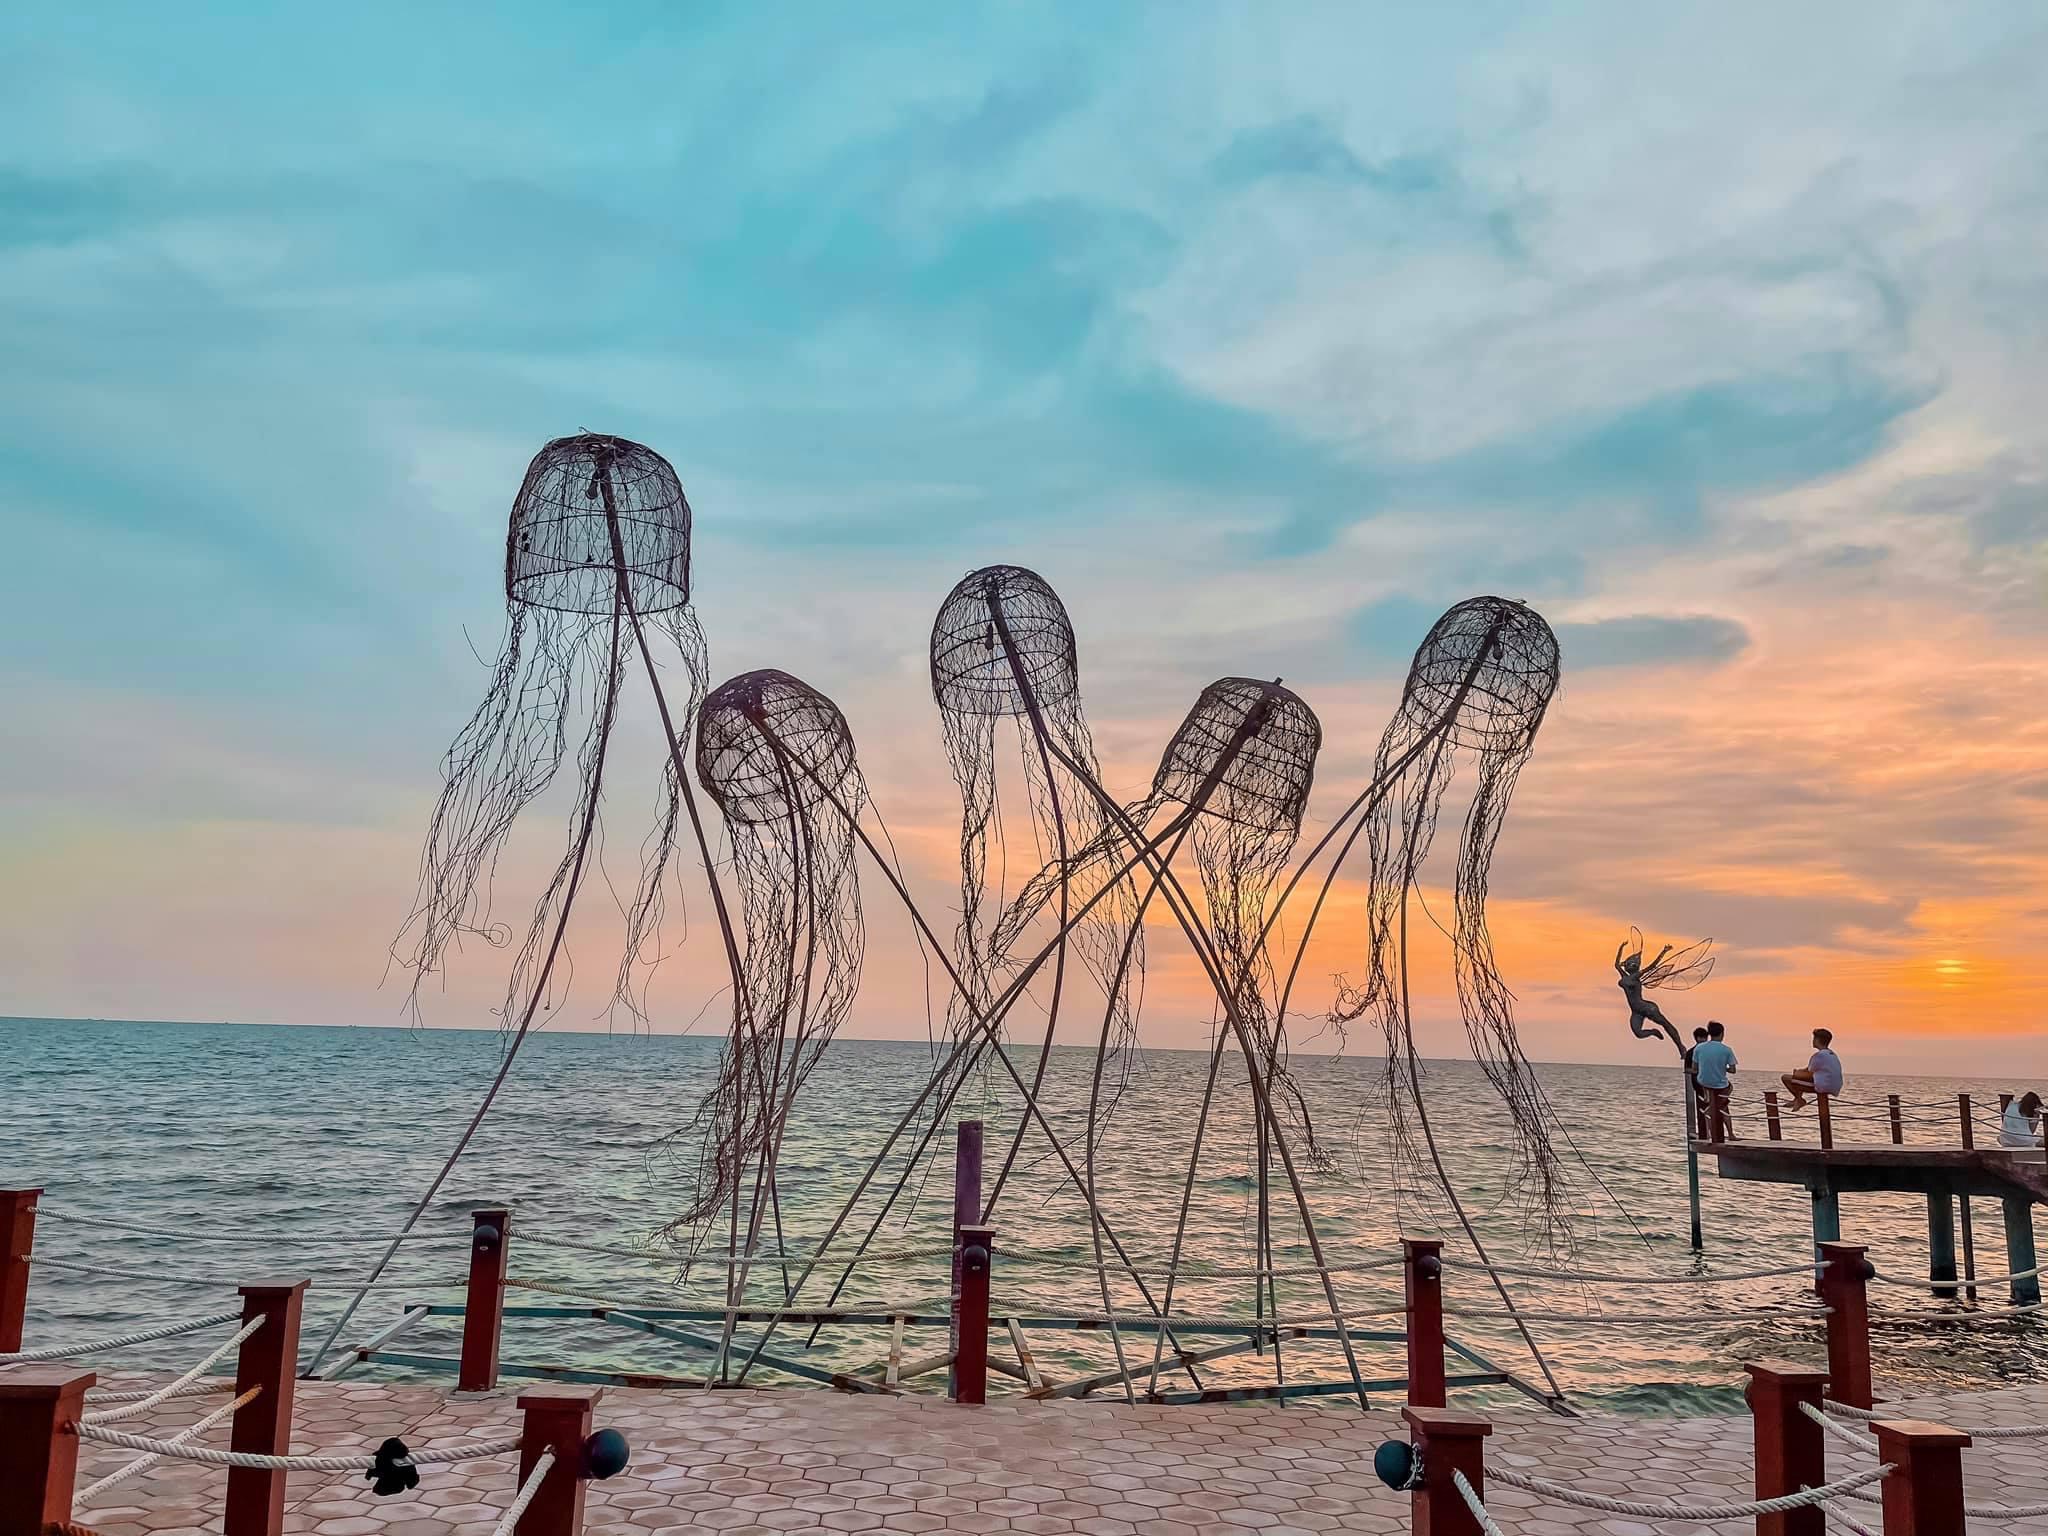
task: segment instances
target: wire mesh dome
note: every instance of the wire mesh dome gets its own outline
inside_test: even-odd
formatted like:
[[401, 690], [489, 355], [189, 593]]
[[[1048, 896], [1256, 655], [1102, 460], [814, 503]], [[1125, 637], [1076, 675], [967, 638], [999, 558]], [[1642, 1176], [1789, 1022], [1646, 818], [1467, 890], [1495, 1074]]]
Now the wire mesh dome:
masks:
[[[1051, 587], [1034, 572], [1018, 566], [996, 565], [971, 572], [952, 589], [939, 611], [931, 637], [931, 669], [934, 697], [943, 709], [968, 715], [1013, 716], [1027, 714], [1019, 671], [1040, 706], [1063, 701], [1078, 692], [1078, 665], [1075, 638], [1066, 609]], [[1014, 670], [1002, 637], [1005, 630], [1018, 658]]]
[[696, 768], [699, 781], [729, 819], [750, 824], [773, 824], [837, 798], [849, 810], [856, 809], [859, 789], [853, 740], [846, 720], [832, 701], [802, 681], [780, 670], [764, 669], [735, 676], [712, 691], [703, 703], [698, 722]]
[[[512, 508], [507, 541], [506, 584], [508, 598], [532, 606], [583, 615], [609, 615], [618, 604], [618, 571], [622, 563], [632, 603], [643, 614], [658, 613], [688, 604], [692, 513], [673, 467], [655, 450], [616, 436], [586, 434], [550, 441], [531, 462]], [[615, 512], [619, 540], [615, 547], [612, 525]]]
[[[1540, 724], [1560, 677], [1560, 652], [1553, 630], [1535, 610], [1517, 601], [1487, 595], [1455, 604], [1434, 624], [1416, 654], [1405, 685], [1401, 712], [1405, 723], [1415, 731], [1429, 730], [1456, 701], [1456, 713], [1449, 735], [1453, 744], [1477, 750], [1513, 749], [1528, 741]], [[1469, 676], [1470, 688], [1459, 698]]]
[[1154, 796], [1186, 805], [1194, 805], [1218, 764], [1237, 746], [1202, 807], [1204, 813], [1265, 832], [1298, 828], [1313, 779], [1315, 759], [1323, 739], [1319, 720], [1302, 698], [1280, 684], [1230, 676], [1208, 685], [1169, 742], [1154, 781]]

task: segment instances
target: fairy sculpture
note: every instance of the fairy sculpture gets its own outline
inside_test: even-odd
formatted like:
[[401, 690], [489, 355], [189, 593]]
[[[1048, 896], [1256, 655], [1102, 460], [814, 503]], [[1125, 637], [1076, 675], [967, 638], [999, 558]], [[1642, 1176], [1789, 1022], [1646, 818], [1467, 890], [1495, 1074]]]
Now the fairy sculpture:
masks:
[[1645, 996], [1648, 991], [1661, 989], [1675, 991], [1689, 990], [1707, 979], [1713, 969], [1712, 938], [1678, 949], [1667, 943], [1646, 966], [1643, 957], [1646, 945], [1642, 932], [1631, 926], [1628, 937], [1617, 946], [1613, 963], [1618, 975], [1618, 984], [1630, 1007], [1629, 1028], [1637, 1038], [1654, 1039], [1659, 1029], [1681, 1053], [1685, 1046], [1677, 1027], [1667, 1018], [1656, 1001]]

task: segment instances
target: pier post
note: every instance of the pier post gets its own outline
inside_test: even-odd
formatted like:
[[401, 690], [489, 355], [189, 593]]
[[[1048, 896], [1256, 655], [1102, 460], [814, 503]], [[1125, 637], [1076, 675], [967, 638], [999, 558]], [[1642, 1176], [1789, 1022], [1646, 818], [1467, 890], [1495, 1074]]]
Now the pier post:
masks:
[[70, 1528], [80, 1441], [75, 1428], [85, 1411], [85, 1392], [96, 1382], [96, 1374], [65, 1363], [16, 1365], [0, 1370], [0, 1536], [44, 1536], [45, 1530]]
[[952, 1323], [950, 1349], [956, 1363], [949, 1368], [949, 1396], [957, 1397], [957, 1362], [961, 1345], [959, 1322], [962, 1282], [963, 1230], [983, 1221], [982, 1199], [984, 1126], [981, 1120], [964, 1120], [956, 1123], [956, 1142], [953, 1229], [953, 1251], [950, 1288]]
[[1484, 1439], [1492, 1430], [1488, 1420], [1440, 1408], [1411, 1406], [1403, 1409], [1422, 1468], [1422, 1481], [1412, 1492], [1412, 1536], [1484, 1536], [1484, 1532], [1452, 1480], [1454, 1472], [1462, 1472], [1476, 1495], [1484, 1497]]
[[1848, 1406], [1866, 1409], [1874, 1407], [1867, 1286], [1872, 1269], [1867, 1260], [1865, 1245], [1832, 1241], [1821, 1244], [1826, 1266], [1821, 1275], [1821, 1298], [1830, 1310], [1826, 1320], [1829, 1392], [1833, 1399]]
[[32, 1255], [35, 1209], [43, 1190], [34, 1188], [0, 1190], [0, 1352], [20, 1351], [22, 1344], [30, 1265]]
[[[260, 1387], [259, 1395], [236, 1411], [231, 1424], [230, 1450], [261, 1455], [289, 1455], [303, 1301], [308, 1279], [241, 1286], [244, 1324], [262, 1316], [265, 1323], [239, 1345], [236, 1377], [236, 1395]], [[228, 1470], [222, 1536], [281, 1536], [287, 1476], [283, 1471], [235, 1467]]]
[[[1962, 1242], [1963, 1268], [1968, 1299], [1974, 1303], [1979, 1297], [1975, 1284], [1977, 1269], [1971, 1196], [1966, 1192], [1959, 1195]], [[1967, 1151], [1974, 1148], [1971, 1095], [1963, 1093], [1958, 1096], [1962, 1148]]]
[[1821, 1150], [1825, 1151], [1834, 1149], [1831, 1104], [1831, 1096], [1825, 1092], [1817, 1094], [1817, 1115]]
[[[1823, 1430], [1800, 1410], [1803, 1403], [1820, 1410], [1827, 1375], [1822, 1371], [1772, 1361], [1745, 1365], [1750, 1379], [1744, 1392], [1752, 1413], [1756, 1499], [1769, 1500], [1798, 1492], [1802, 1487], [1818, 1487], [1826, 1481], [1826, 1442]], [[1755, 1536], [1823, 1536], [1826, 1521], [1818, 1505], [1755, 1516]]]
[[1447, 1399], [1442, 1286], [1441, 1239], [1403, 1239], [1407, 1389], [1406, 1401], [1412, 1407], [1444, 1407]]
[[505, 1208], [474, 1209], [457, 1391], [484, 1391], [497, 1385], [510, 1215]]
[[[2031, 1201], [2023, 1197], [2007, 1197], [2003, 1201], [2008, 1270], [2016, 1274], [2038, 1267]], [[2037, 1274], [2010, 1281], [2010, 1299], [2014, 1305], [2037, 1304], [2042, 1298], [2041, 1281]]]
[[961, 1228], [959, 1256], [961, 1285], [954, 1321], [957, 1340], [954, 1365], [955, 1402], [978, 1405], [986, 1402], [991, 1277], [995, 1227], [976, 1224]]
[[[1839, 1198], [1828, 1182], [1826, 1170], [1820, 1169], [1809, 1189], [1812, 1201], [1812, 1217], [1811, 1222], [1816, 1258], [1825, 1260], [1824, 1245], [1840, 1240], [1840, 1217]], [[1816, 1293], [1822, 1289], [1822, 1280], [1817, 1276], [1815, 1283]]]
[[1899, 1469], [1881, 1484], [1883, 1507], [1883, 1536], [1967, 1536], [1961, 1452], [1972, 1443], [1970, 1435], [1948, 1427], [1916, 1421], [1878, 1421], [1872, 1425], [1878, 1440], [1877, 1459]]
[[1783, 1140], [1782, 1122], [1777, 1091], [1767, 1091], [1764, 1096], [1765, 1103], [1767, 1138], [1774, 1142]]
[[1950, 1192], [1945, 1189], [1926, 1195], [1929, 1248], [1929, 1278], [1935, 1297], [1952, 1298], [1956, 1295], [1957, 1263], [1953, 1202]]
[[1888, 1095], [1888, 1111], [1891, 1142], [1895, 1145], [1902, 1145], [1904, 1141], [1901, 1098], [1895, 1093]]
[[523, 1418], [516, 1488], [523, 1487], [544, 1449], [553, 1449], [556, 1459], [514, 1529], [514, 1536], [579, 1536], [582, 1526], [586, 1478], [585, 1443], [591, 1434], [594, 1405], [600, 1393], [594, 1389], [539, 1388], [521, 1395], [516, 1401]]

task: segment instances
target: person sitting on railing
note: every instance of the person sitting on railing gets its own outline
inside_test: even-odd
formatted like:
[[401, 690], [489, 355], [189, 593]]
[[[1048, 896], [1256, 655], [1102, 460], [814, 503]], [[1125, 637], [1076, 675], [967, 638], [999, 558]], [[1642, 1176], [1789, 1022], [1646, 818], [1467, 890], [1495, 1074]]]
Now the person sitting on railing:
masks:
[[1839, 1057], [1831, 1050], [1832, 1032], [1825, 1028], [1816, 1028], [1812, 1033], [1812, 1042], [1815, 1048], [1807, 1067], [1784, 1075], [1781, 1080], [1792, 1096], [1789, 1108], [1804, 1109], [1807, 1094], [1840, 1095], [1843, 1083], [1843, 1069]]
[[2041, 1123], [2043, 1100], [2037, 1092], [2029, 1091], [2023, 1096], [2008, 1103], [2002, 1115], [1999, 1143], [2002, 1147], [2031, 1148], [2043, 1146]]
[[1731, 1139], [1729, 1104], [1732, 1084], [1730, 1075], [1738, 1065], [1735, 1053], [1724, 1041], [1725, 1027], [1720, 1021], [1710, 1021], [1706, 1027], [1709, 1039], [1693, 1048], [1695, 1075], [1705, 1102], [1706, 1114], [1702, 1124], [1705, 1138], [1716, 1143]]

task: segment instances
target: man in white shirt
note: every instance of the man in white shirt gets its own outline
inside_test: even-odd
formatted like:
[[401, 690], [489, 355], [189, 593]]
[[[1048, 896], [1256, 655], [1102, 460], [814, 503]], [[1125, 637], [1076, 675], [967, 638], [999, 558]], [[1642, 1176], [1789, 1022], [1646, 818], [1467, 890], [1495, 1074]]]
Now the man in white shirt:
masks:
[[1807, 1094], [1840, 1095], [1843, 1084], [1843, 1069], [1839, 1057], [1831, 1050], [1832, 1032], [1824, 1027], [1813, 1030], [1812, 1041], [1815, 1049], [1806, 1068], [1783, 1076], [1782, 1082], [1792, 1095], [1790, 1108], [1804, 1109]]

